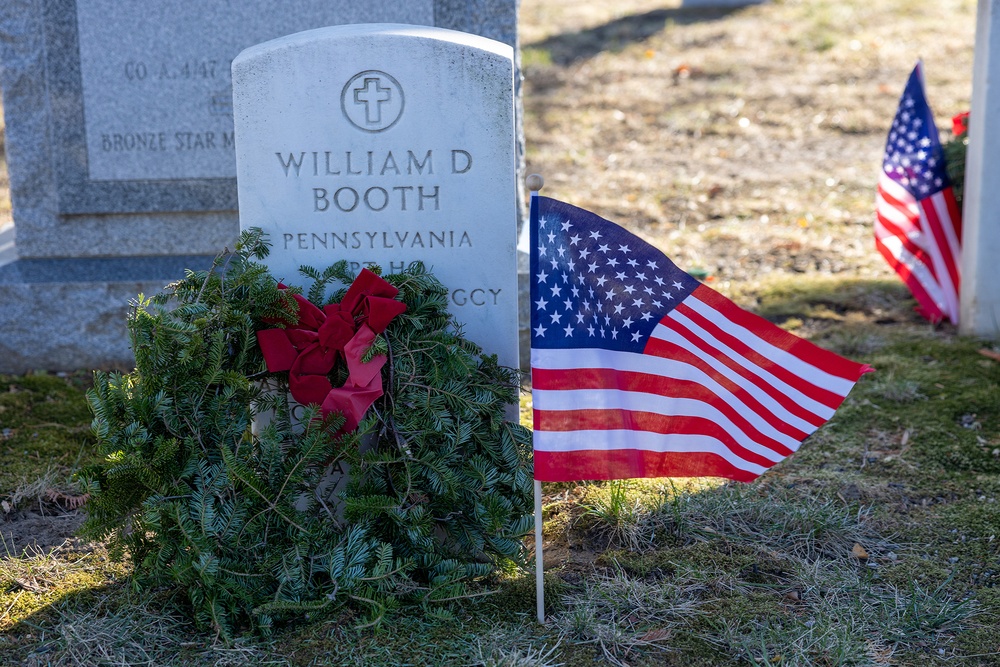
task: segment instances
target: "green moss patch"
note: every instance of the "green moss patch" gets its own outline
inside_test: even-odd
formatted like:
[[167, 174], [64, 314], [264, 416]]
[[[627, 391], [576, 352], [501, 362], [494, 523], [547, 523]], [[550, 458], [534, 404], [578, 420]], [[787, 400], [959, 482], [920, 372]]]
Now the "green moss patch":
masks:
[[85, 392], [91, 381], [90, 372], [58, 375], [40, 373], [21, 376], [0, 376], [0, 497], [12, 494], [20, 487], [33, 482], [53, 468], [57, 471], [56, 480], [59, 485], [66, 486], [71, 472], [81, 464], [91, 459], [94, 441], [90, 428], [92, 416], [86, 403]]

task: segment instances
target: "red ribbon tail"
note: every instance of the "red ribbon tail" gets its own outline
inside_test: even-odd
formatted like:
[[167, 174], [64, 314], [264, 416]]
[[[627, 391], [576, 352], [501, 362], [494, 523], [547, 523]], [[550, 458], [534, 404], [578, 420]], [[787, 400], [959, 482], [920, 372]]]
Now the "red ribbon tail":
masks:
[[321, 409], [324, 415], [334, 412], [340, 412], [345, 418], [345, 424], [339, 429], [338, 434], [350, 432], [355, 430], [369, 408], [383, 393], [381, 378], [381, 374], [376, 374], [367, 387], [347, 386], [335, 388], [330, 391], [323, 402]]
[[269, 372], [277, 372], [289, 370], [296, 359], [297, 351], [289, 340], [287, 333], [284, 329], [265, 329], [256, 332], [259, 345]]
[[366, 363], [362, 362], [363, 357], [370, 347], [376, 336], [373, 330], [366, 325], [361, 325], [356, 333], [344, 347], [344, 352], [349, 372], [347, 383], [359, 387], [368, 386], [374, 377], [379, 376], [386, 361], [385, 355], [376, 355]]

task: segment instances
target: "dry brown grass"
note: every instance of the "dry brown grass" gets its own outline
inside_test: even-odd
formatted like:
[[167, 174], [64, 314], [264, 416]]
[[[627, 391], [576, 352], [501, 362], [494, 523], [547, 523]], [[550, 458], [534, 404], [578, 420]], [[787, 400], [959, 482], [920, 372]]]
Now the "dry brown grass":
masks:
[[582, 206], [629, 227], [661, 247], [683, 268], [707, 270], [725, 292], [733, 281], [748, 281], [766, 274], [839, 273], [868, 278], [890, 275], [870, 240], [874, 183], [886, 136], [904, 82], [918, 57], [926, 63], [928, 94], [940, 127], [948, 128], [950, 116], [969, 107], [975, 12], [974, 0], [915, 3], [904, 0], [857, 1], [785, 0], [730, 11], [680, 9], [680, 2], [525, 2], [522, 7], [528, 170], [547, 176], [546, 194]]

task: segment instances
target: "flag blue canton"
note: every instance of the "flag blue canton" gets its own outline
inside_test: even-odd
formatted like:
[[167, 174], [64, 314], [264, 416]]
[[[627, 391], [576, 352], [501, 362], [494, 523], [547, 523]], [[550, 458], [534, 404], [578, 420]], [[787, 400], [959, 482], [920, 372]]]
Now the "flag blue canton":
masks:
[[888, 176], [906, 189], [918, 200], [923, 199], [950, 186], [945, 166], [944, 156], [937, 129], [922, 86], [918, 67], [911, 75], [904, 90], [901, 102], [887, 140], [883, 169]]
[[531, 230], [531, 348], [598, 348], [635, 352], [642, 352], [650, 334], [659, 321], [701, 283], [678, 268], [659, 250], [617, 225], [589, 212], [549, 198], [534, 196], [532, 200], [533, 219], [539, 222]]

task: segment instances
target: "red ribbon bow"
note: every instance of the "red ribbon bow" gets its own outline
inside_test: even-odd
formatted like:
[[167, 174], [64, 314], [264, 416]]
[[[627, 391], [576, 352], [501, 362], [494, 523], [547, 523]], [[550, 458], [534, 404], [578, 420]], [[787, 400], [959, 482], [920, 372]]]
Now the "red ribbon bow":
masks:
[[[300, 295], [292, 295], [298, 305], [298, 322], [283, 329], [269, 329], [257, 331], [257, 337], [269, 372], [289, 371], [289, 389], [293, 398], [301, 404], [320, 404], [322, 416], [337, 411], [347, 419], [340, 432], [354, 431], [370, 405], [383, 394], [381, 370], [386, 361], [386, 355], [377, 355], [364, 364], [361, 359], [378, 334], [383, 332], [392, 319], [406, 310], [406, 304], [395, 300], [398, 290], [369, 269], [363, 269], [349, 288], [342, 302], [319, 308]], [[342, 353], [350, 373], [343, 387], [334, 388], [327, 376]]]
[[970, 112], [963, 112], [953, 116], [952, 120], [953, 124], [952, 133], [956, 137], [968, 131], [968, 124]]

